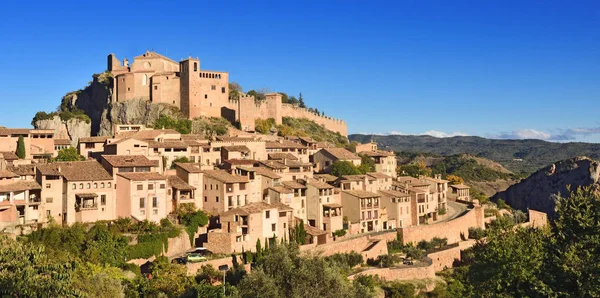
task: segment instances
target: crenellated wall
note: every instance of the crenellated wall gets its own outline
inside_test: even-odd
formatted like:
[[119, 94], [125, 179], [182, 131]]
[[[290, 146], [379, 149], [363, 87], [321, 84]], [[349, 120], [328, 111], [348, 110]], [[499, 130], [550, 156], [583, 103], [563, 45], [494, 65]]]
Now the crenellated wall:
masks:
[[277, 124], [282, 124], [282, 117], [303, 118], [313, 121], [318, 124], [322, 125], [327, 129], [339, 133], [344, 136], [347, 136], [347, 124], [342, 120], [326, 116], [322, 116], [291, 104], [281, 103], [281, 95], [276, 93], [271, 93], [266, 95], [266, 99], [262, 101], [258, 101], [252, 96], [243, 96], [238, 100], [229, 100], [227, 104], [223, 107], [226, 111], [221, 114], [231, 121], [239, 121], [241, 129], [245, 131], [255, 131], [255, 119], [266, 119], [273, 118]]

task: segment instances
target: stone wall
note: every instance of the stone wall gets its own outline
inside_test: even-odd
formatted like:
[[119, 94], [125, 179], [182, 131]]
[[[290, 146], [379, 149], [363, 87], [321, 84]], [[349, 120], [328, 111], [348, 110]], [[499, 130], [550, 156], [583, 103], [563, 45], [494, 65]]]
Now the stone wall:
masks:
[[428, 254], [427, 256], [432, 260], [432, 264], [434, 272], [439, 272], [447, 268], [452, 268], [455, 262], [459, 262], [461, 259], [461, 252], [462, 248], [458, 245], [457, 246], [444, 250]]
[[434, 265], [427, 265], [429, 266], [417, 267], [395, 268], [377, 268], [369, 269], [353, 275], [351, 275], [348, 277], [351, 281], [358, 275], [377, 275], [384, 280], [388, 281], [403, 280], [423, 279], [428, 278], [434, 278], [435, 276]]
[[449, 243], [456, 243], [462, 240], [461, 233], [467, 240], [468, 236], [468, 229], [471, 227], [476, 227], [485, 228], [483, 221], [483, 208], [479, 206], [475, 206], [464, 214], [450, 221], [437, 223], [429, 225], [411, 226], [413, 227], [400, 228], [402, 235], [402, 243], [406, 244], [411, 242], [415, 244], [422, 240], [430, 241], [433, 237], [447, 238]]

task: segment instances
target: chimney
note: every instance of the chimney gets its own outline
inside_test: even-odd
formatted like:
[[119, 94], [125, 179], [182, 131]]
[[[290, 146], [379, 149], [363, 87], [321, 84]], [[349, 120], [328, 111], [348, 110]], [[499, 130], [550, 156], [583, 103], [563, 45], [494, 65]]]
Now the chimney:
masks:
[[58, 172], [61, 172], [61, 168], [62, 167], [58, 166]]

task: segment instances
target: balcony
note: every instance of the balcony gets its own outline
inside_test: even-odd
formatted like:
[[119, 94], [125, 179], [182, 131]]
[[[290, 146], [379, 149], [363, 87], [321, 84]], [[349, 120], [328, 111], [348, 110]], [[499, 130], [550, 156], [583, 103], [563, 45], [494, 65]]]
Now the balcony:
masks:
[[41, 202], [41, 198], [39, 197], [33, 197], [29, 199], [29, 204], [40, 204]]
[[75, 210], [76, 208], [76, 212], [78, 212], [90, 210], [96, 210], [98, 209], [98, 205], [96, 202], [90, 203], [85, 203], [85, 202], [82, 204], [76, 205]]

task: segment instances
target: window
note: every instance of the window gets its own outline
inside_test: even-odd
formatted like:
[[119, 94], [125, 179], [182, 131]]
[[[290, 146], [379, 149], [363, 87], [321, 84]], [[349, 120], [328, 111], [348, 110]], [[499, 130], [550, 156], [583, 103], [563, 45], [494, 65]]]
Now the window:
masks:
[[105, 186], [106, 185], [102, 182], [100, 185], [101, 188], [104, 188]]
[[276, 224], [272, 224], [272, 231], [275, 232], [276, 230]]
[[87, 189], [90, 189], [91, 187], [91, 183], [87, 183], [86, 186]]
[[46, 210], [46, 216], [49, 217], [51, 216], [51, 211], [50, 210]]
[[38, 210], [38, 205], [35, 205], [33, 206], [32, 207], [33, 210]]
[[85, 143], [85, 149], [94, 149], [95, 145], [94, 147], [94, 143]]
[[219, 202], [219, 198], [220, 197], [216, 196], [216, 202]]
[[207, 184], [204, 184], [204, 190], [207, 190]]
[[211, 90], [216, 90], [216, 85], [211, 85]]
[[46, 203], [53, 203], [53, 198], [49, 197], [50, 198], [46, 198]]
[[111, 182], [108, 182], [107, 184], [107, 188], [111, 188]]
[[83, 183], [80, 183], [79, 185], [79, 189], [83, 189]]
[[207, 202], [207, 196], [204, 197], [204, 202]]
[[145, 207], [145, 198], [141, 198], [140, 197], [139, 202], [140, 209], [144, 209]]
[[138, 184], [137, 186], [137, 190], [143, 190], [143, 185], [142, 184]]
[[46, 184], [46, 189], [47, 189], [51, 188], [51, 184], [47, 183], [49, 184]]
[[153, 197], [153, 199], [152, 204], [153, 208], [158, 208], [158, 199], [157, 197]]
[[154, 189], [154, 185], [152, 184], [148, 184], [148, 190], [153, 190]]
[[147, 76], [145, 73], [142, 78], [142, 84], [143, 86], [147, 85]]
[[76, 189], [76, 185], [74, 182], [72, 185], [72, 189]]
[[225, 88], [226, 87], [222, 87], [221, 89], [222, 93], [226, 93]]
[[101, 195], [101, 204], [102, 206], [106, 205], [106, 195]]
[[283, 223], [283, 228], [286, 229], [286, 223]]
[[220, 189], [219, 188], [219, 185], [217, 184], [215, 184], [216, 190]]
[[158, 86], [156, 84], [154, 87], [154, 90], [157, 90], [158, 88]]
[[97, 189], [98, 188], [98, 184], [96, 183], [94, 183], [94, 189]]
[[165, 189], [166, 185], [165, 187], [165, 184], [160, 184], [160, 189]]
[[205, 99], [209, 98], [208, 97], [207, 93], [206, 95], [205, 93]]
[[158, 209], [153, 209], [153, 214], [156, 215], [158, 214]]
[[267, 219], [270, 218], [270, 211], [266, 211], [265, 214], [265, 216]]

